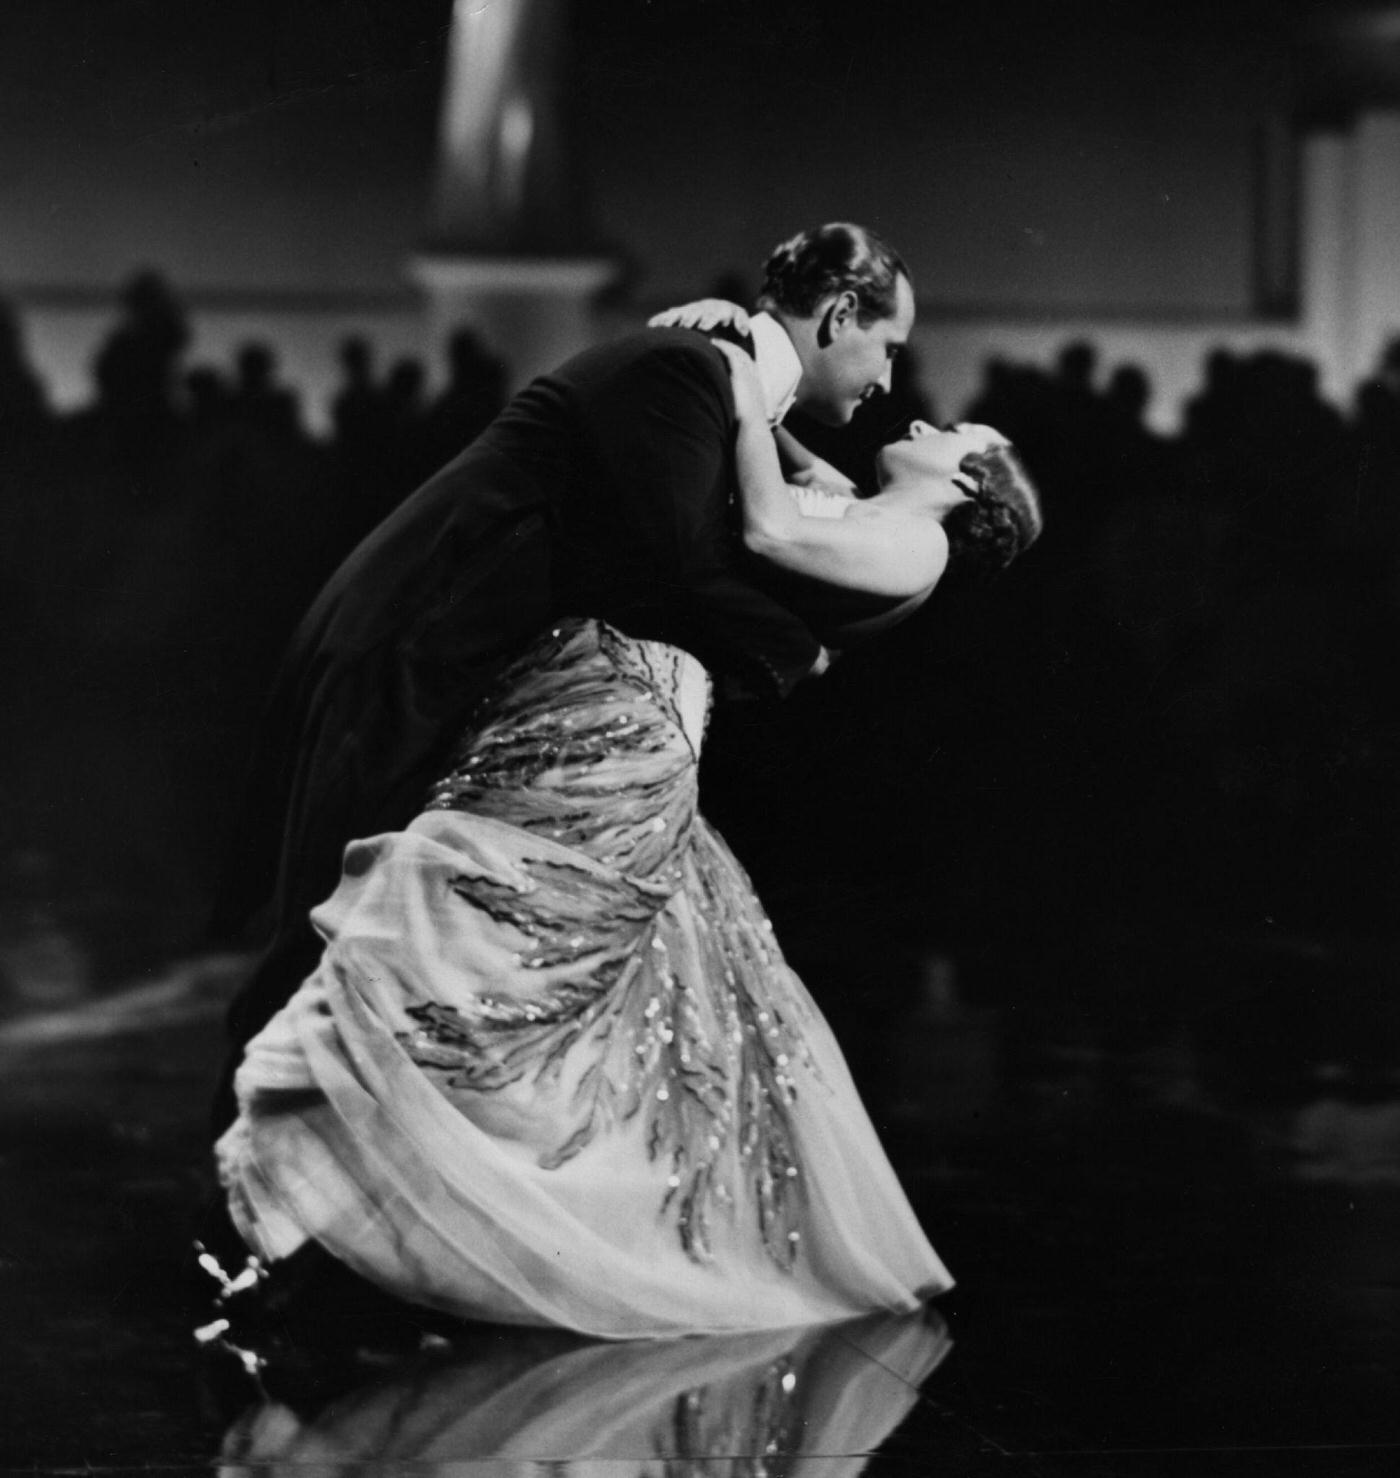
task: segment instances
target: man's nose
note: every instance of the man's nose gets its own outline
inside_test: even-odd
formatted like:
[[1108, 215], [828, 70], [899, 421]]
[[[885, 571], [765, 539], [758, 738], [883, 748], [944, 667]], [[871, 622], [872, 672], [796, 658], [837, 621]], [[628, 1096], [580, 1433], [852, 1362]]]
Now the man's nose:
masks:
[[881, 391], [886, 394], [891, 393], [892, 381], [892, 363], [887, 361], [883, 371], [877, 383]]

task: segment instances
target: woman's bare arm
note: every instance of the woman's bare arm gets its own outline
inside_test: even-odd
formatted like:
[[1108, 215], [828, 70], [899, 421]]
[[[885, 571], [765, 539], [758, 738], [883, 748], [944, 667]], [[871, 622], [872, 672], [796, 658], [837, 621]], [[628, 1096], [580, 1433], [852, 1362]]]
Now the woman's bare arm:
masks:
[[752, 552], [778, 566], [832, 585], [888, 596], [913, 596], [935, 584], [946, 566], [948, 548], [943, 529], [934, 517], [916, 512], [894, 511], [854, 500], [842, 518], [808, 518], [801, 513], [783, 477], [775, 441], [765, 419], [761, 387], [750, 357], [728, 345], [716, 344], [731, 365], [739, 423], [736, 451], [745, 544]]

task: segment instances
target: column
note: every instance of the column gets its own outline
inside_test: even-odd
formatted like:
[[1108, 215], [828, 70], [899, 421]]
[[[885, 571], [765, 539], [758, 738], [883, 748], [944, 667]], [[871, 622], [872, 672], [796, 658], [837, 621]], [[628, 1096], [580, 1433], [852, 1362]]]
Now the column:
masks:
[[1400, 334], [1400, 111], [1368, 111], [1359, 118], [1356, 131], [1355, 191], [1356, 293], [1354, 348], [1357, 379], [1371, 373], [1386, 342]]
[[516, 386], [590, 343], [593, 299], [615, 277], [615, 262], [596, 248], [587, 217], [582, 177], [569, 124], [567, 54], [569, 7], [567, 0], [456, 0], [450, 36], [446, 86], [441, 115], [436, 176], [428, 240], [412, 261], [410, 271], [426, 295], [429, 336], [438, 347], [459, 324], [472, 324], [508, 363]]
[[1311, 134], [1304, 142], [1301, 190], [1300, 297], [1304, 335], [1319, 366], [1322, 392], [1342, 406], [1350, 402], [1354, 387], [1355, 225], [1353, 157], [1352, 140], [1348, 134], [1330, 131]]
[[1323, 368], [1326, 391], [1344, 405], [1350, 402], [1359, 381], [1372, 373], [1383, 345], [1400, 334], [1400, 110], [1372, 109], [1360, 113], [1345, 131], [1321, 132], [1308, 139], [1305, 150], [1303, 299], [1305, 331]]

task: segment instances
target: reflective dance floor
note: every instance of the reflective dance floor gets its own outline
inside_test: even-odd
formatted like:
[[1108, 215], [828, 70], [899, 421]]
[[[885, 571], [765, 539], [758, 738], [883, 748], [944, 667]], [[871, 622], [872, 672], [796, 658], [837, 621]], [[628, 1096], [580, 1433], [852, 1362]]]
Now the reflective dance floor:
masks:
[[0, 1471], [454, 1475], [458, 1478], [748, 1478], [983, 1474], [1147, 1475], [1400, 1473], [1400, 1099], [1384, 1070], [1359, 1076], [1346, 1052], [1268, 1064], [1243, 1030], [1235, 1044], [1170, 1021], [1112, 1046], [1082, 1018], [958, 1007], [936, 993], [851, 1052], [877, 1121], [933, 1241], [960, 1285], [923, 1314], [816, 1330], [659, 1343], [600, 1344], [545, 1332], [466, 1328], [405, 1343], [349, 1334], [282, 1350], [257, 1373], [219, 1342], [197, 1345], [188, 1241], [207, 1182], [201, 1120], [234, 962], [208, 961], [124, 995], [0, 1026]]

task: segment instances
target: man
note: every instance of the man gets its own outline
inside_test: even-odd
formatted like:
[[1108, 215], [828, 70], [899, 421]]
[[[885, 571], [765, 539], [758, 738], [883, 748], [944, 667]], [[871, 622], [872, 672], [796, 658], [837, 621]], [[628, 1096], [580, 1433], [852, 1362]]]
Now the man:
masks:
[[[862, 228], [837, 223], [794, 237], [777, 248], [767, 261], [758, 310], [751, 316], [724, 299], [707, 299], [657, 314], [648, 322], [652, 328], [687, 327], [740, 344], [755, 358], [769, 402], [770, 421], [776, 429], [794, 404], [818, 421], [834, 427], [849, 423], [858, 405], [878, 393], [889, 394], [895, 358], [907, 342], [915, 311], [911, 280], [902, 260]], [[792, 437], [779, 438], [785, 461], [796, 461], [799, 474], [820, 466], [822, 474], [850, 487], [849, 480], [796, 444]]]
[[[271, 926], [272, 944], [229, 1014], [234, 1053], [215, 1108], [216, 1129], [232, 1118], [231, 1075], [242, 1047], [314, 968], [321, 949], [307, 914], [334, 890], [348, 841], [404, 826], [418, 811], [492, 677], [552, 619], [569, 614], [599, 617], [633, 636], [667, 641], [693, 652], [731, 689], [779, 697], [824, 665], [825, 653], [806, 623], [754, 581], [732, 531], [735, 414], [725, 361], [714, 347], [687, 330], [640, 333], [581, 354], [522, 390], [484, 433], [381, 524], [332, 577], [298, 630], [276, 684], [243, 837], [220, 911], [225, 930], [260, 917]], [[908, 271], [891, 249], [860, 227], [837, 224], [795, 237], [775, 251], [767, 266], [774, 321], [759, 328], [758, 360], [773, 385], [775, 422], [793, 397], [824, 421], [845, 422], [861, 400], [888, 387], [890, 359], [908, 336], [914, 306]]]

